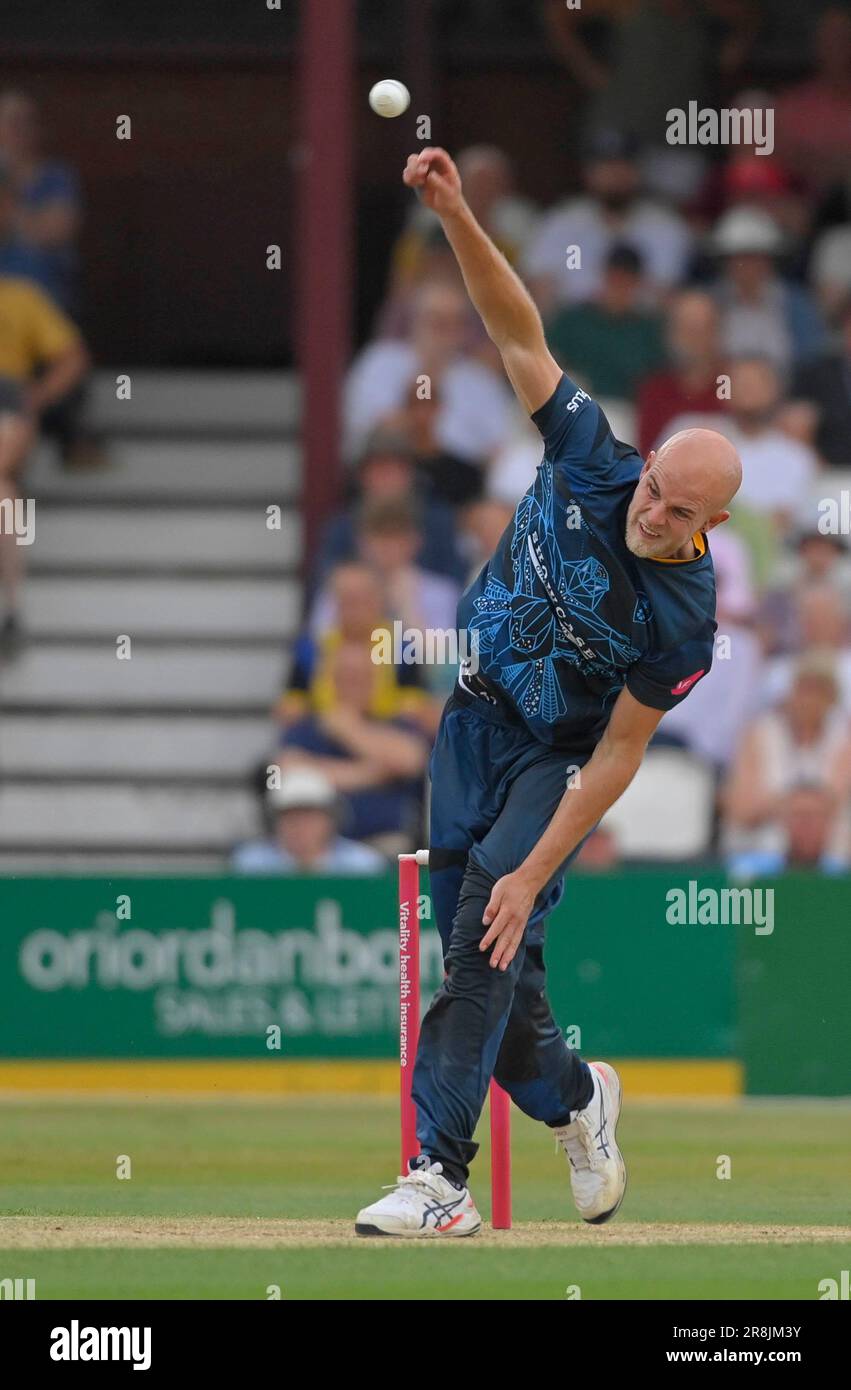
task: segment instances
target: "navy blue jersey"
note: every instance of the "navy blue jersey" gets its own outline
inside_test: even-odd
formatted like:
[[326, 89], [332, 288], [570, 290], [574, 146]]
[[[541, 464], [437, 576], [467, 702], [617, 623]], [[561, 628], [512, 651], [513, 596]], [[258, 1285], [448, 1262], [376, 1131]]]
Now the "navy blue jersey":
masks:
[[624, 684], [640, 703], [662, 711], [676, 706], [711, 665], [716, 624], [714, 570], [704, 534], [694, 537], [699, 554], [687, 561], [638, 559], [628, 549], [624, 538], [627, 512], [644, 461], [635, 449], [616, 440], [600, 407], [565, 374], [551, 398], [531, 417], [544, 437], [545, 451], [534, 482], [522, 498], [493, 555], [459, 600], [457, 624], [477, 650], [478, 670], [512, 717], [518, 716], [541, 742], [582, 752], [593, 748], [608, 722], [616, 699]]

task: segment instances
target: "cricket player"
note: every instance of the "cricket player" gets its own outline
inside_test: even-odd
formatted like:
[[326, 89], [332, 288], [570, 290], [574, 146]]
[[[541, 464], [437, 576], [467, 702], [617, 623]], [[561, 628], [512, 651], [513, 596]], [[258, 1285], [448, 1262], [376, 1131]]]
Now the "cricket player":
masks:
[[458, 681], [445, 706], [431, 758], [430, 881], [434, 913], [443, 943], [446, 976], [423, 1021], [412, 1082], [420, 1149], [388, 1194], [357, 1214], [357, 1233], [417, 1237], [473, 1235], [482, 1223], [466, 1184], [477, 1146], [472, 1137], [493, 1075], [520, 1109], [555, 1132], [567, 1155], [574, 1203], [586, 1223], [603, 1224], [619, 1210], [627, 1171], [616, 1140], [622, 1085], [612, 1065], [585, 1061], [565, 1043], [546, 1000], [543, 949], [545, 919], [562, 897], [564, 871], [600, 819], [629, 786], [662, 714], [682, 700], [711, 667], [716, 590], [706, 534], [729, 518], [728, 505], [741, 483], [741, 466], [734, 447], [719, 433], [704, 429], [682, 430], [645, 459], [615, 438], [600, 407], [562, 371], [548, 350], [537, 309], [523, 285], [466, 205], [457, 168], [445, 150], [429, 147], [408, 159], [403, 178], [439, 216], [473, 302], [499, 352], [517, 397], [541, 433], [545, 453], [492, 557], [459, 600], [458, 621], [479, 661], [462, 661]]

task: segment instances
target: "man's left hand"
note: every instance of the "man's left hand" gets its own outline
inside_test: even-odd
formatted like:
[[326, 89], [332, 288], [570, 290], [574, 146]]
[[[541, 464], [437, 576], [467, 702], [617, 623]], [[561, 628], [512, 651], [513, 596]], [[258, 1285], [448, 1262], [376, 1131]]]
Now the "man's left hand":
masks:
[[488, 928], [480, 943], [480, 950], [484, 951], [493, 945], [490, 961], [491, 967], [506, 970], [516, 953], [526, 927], [536, 896], [536, 889], [518, 870], [502, 877], [495, 883], [482, 920]]

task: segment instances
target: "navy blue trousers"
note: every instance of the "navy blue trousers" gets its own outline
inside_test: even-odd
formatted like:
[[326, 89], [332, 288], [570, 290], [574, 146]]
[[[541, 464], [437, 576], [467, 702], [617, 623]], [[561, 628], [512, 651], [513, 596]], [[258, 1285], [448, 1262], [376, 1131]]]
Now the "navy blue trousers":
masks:
[[446, 975], [423, 1020], [413, 1080], [420, 1151], [441, 1162], [448, 1177], [465, 1183], [478, 1146], [472, 1139], [493, 1075], [524, 1113], [551, 1126], [568, 1123], [570, 1111], [585, 1106], [592, 1096], [589, 1067], [569, 1048], [551, 1013], [545, 990], [544, 943], [545, 919], [563, 896], [563, 872], [580, 847], [570, 854], [539, 893], [516, 955], [506, 971], [490, 966], [490, 953], [478, 949], [486, 929], [481, 920], [495, 881], [519, 867], [544, 832], [565, 791], [570, 768], [580, 767], [588, 758], [551, 749], [528, 734], [523, 725], [506, 725], [487, 705], [456, 689], [445, 706], [429, 766], [431, 788], [429, 873], [433, 914], [442, 940]]

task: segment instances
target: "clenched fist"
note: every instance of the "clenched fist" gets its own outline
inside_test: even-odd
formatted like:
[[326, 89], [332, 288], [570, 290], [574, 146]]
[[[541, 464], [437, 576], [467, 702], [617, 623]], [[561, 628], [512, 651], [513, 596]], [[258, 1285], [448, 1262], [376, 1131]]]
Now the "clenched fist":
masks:
[[451, 216], [459, 210], [463, 203], [461, 180], [456, 164], [444, 149], [437, 147], [427, 147], [419, 153], [409, 156], [403, 175], [403, 182], [417, 191], [425, 204], [439, 216]]

